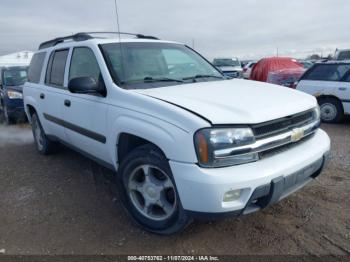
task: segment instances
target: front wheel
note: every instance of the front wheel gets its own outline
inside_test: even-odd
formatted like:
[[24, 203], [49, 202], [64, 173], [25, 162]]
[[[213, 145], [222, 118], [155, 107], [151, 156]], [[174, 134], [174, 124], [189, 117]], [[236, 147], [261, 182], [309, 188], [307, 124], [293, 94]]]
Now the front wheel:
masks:
[[122, 197], [124, 205], [136, 222], [149, 231], [160, 234], [172, 234], [181, 231], [189, 224], [190, 220], [183, 209], [181, 204], [171, 170], [167, 160], [159, 149], [151, 145], [146, 145], [135, 149], [123, 160], [118, 173], [118, 183], [121, 187]]

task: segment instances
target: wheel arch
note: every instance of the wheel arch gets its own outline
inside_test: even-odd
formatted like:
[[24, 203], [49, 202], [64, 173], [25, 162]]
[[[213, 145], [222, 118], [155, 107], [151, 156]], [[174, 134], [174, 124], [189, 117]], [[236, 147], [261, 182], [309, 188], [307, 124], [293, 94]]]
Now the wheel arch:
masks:
[[344, 110], [342, 102], [340, 98], [332, 94], [320, 94], [316, 96], [315, 96], [317, 100], [318, 104], [322, 99], [330, 99], [328, 98], [334, 99], [338, 101], [344, 113]]
[[27, 116], [29, 122], [31, 123], [31, 118], [34, 112], [38, 113], [38, 109], [37, 104], [34, 98], [29, 96], [28, 96], [24, 98], [24, 109]]
[[[158, 148], [164, 155], [167, 159], [176, 161], [189, 162], [195, 163], [197, 159], [194, 149], [192, 135], [174, 126], [173, 126], [159, 122], [150, 122], [143, 118], [142, 119], [134, 116], [125, 116], [125, 115], [117, 118], [109, 132], [111, 134], [116, 134], [113, 138], [109, 140], [110, 148], [114, 148], [110, 152], [112, 161], [118, 165], [125, 156], [136, 147], [146, 144], [151, 144]], [[190, 147], [194, 150], [189, 150]]]

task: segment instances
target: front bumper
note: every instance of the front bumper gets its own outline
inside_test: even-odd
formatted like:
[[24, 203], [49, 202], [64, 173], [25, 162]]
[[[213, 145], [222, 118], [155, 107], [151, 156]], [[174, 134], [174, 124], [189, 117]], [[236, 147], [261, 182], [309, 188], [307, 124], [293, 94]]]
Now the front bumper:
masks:
[[[170, 161], [170, 165], [172, 170], [179, 195], [183, 208], [194, 217], [203, 217], [213, 218], [237, 215], [246, 214], [256, 211], [280, 200], [304, 186], [319, 174], [324, 166], [325, 160], [330, 149], [330, 141], [328, 136], [323, 130], [318, 130], [313, 137], [287, 150], [261, 160], [252, 163], [222, 168], [202, 168], [194, 164], [189, 164]], [[224, 202], [223, 199], [225, 193], [232, 190], [241, 190], [241, 194], [238, 199], [231, 202]]]
[[18, 107], [20, 108], [14, 108], [8, 109], [8, 113], [11, 118], [18, 119], [25, 119], [26, 117], [26, 115], [23, 107]]
[[14, 119], [25, 119], [26, 116], [24, 108], [23, 99], [11, 99], [7, 98], [4, 102], [6, 104], [9, 117], [13, 118]]

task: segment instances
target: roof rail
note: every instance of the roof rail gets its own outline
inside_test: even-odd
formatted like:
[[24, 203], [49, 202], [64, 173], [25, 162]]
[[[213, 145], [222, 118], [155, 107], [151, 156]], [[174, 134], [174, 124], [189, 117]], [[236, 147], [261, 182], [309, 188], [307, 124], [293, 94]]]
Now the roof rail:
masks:
[[151, 39], [158, 40], [158, 38], [156, 37], [147, 35], [130, 33], [124, 32], [81, 32], [69, 36], [61, 37], [56, 38], [42, 43], [39, 46], [39, 50], [42, 49], [54, 46], [60, 43], [62, 43], [66, 40], [79, 41], [85, 41], [90, 39], [97, 38], [92, 36], [94, 34], [106, 34], [127, 35], [131, 35], [141, 39]]

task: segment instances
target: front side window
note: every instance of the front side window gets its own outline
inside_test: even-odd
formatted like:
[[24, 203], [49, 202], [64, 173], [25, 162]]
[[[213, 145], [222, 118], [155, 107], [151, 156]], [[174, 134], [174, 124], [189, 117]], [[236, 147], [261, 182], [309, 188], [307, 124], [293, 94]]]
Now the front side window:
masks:
[[311, 80], [332, 81], [340, 81], [350, 69], [350, 64], [319, 64], [310, 69], [310, 70], [303, 79]]
[[74, 48], [70, 66], [69, 76], [69, 80], [80, 77], [90, 77], [94, 78], [97, 83], [100, 81], [101, 75], [100, 69], [98, 63], [94, 54], [92, 50], [88, 48], [84, 47], [80, 47], [78, 48]]
[[15, 68], [11, 69], [7, 69], [3, 71], [3, 84], [6, 86], [19, 86], [24, 84], [27, 80], [27, 69], [25, 68]]
[[46, 81], [47, 83], [55, 86], [62, 87], [64, 82], [64, 75], [65, 69], [68, 53], [68, 49], [66, 50], [62, 50], [56, 51], [51, 55], [47, 71]]
[[224, 78], [219, 71], [199, 55], [190, 49], [180, 44], [160, 43], [138, 43], [114, 43], [101, 45], [102, 50], [111, 74], [118, 84], [126, 89], [159, 87], [176, 84], [197, 81], [208, 81], [222, 79]]

